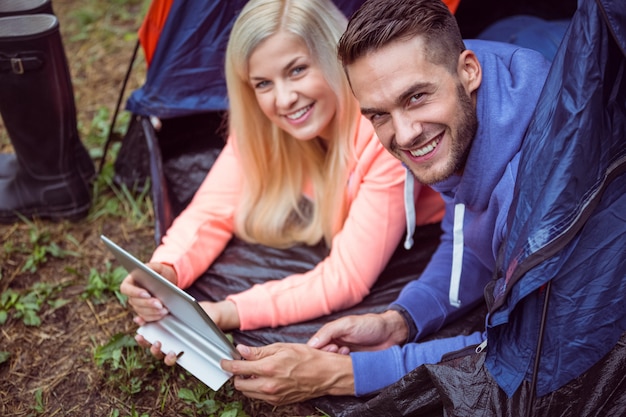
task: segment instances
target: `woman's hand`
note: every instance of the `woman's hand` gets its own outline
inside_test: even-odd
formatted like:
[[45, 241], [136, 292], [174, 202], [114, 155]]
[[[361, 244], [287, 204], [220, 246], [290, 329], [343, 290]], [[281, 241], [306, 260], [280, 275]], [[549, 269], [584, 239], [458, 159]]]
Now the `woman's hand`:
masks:
[[[151, 295], [145, 288], [141, 287], [134, 277], [133, 272], [125, 277], [120, 286], [121, 293], [127, 295], [129, 303], [142, 320], [147, 322], [159, 320], [169, 313], [168, 311], [159, 299]], [[146, 265], [173, 283], [177, 284], [177, 276], [175, 270], [169, 265], [158, 263], [147, 263]]]
[[229, 300], [226, 300], [218, 302], [203, 301], [199, 302], [200, 305], [220, 329], [225, 330], [237, 329], [240, 325], [239, 317], [235, 303]]
[[[215, 323], [219, 327], [224, 330], [231, 329], [239, 327], [239, 317], [236, 309], [236, 305], [230, 301], [226, 300], [219, 302], [214, 302], [204, 301], [199, 303]], [[141, 347], [148, 348], [153, 356], [159, 360], [163, 360], [166, 365], [171, 366], [175, 365], [177, 358], [176, 353], [172, 352], [165, 353], [161, 351], [162, 346], [160, 341], [156, 341], [152, 344], [141, 335], [137, 334], [134, 338]], [[140, 316], [136, 316], [133, 321], [140, 326], [146, 324], [147, 320]]]
[[[174, 352], [170, 352], [166, 354], [161, 351], [161, 342], [157, 341], [152, 344], [145, 339], [142, 335], [136, 334], [135, 339], [139, 346], [149, 349], [151, 353], [155, 358], [159, 360], [163, 360], [165, 364], [169, 366], [173, 366], [176, 364], [177, 356]], [[136, 324], [142, 325], [140, 320], [135, 320]]]

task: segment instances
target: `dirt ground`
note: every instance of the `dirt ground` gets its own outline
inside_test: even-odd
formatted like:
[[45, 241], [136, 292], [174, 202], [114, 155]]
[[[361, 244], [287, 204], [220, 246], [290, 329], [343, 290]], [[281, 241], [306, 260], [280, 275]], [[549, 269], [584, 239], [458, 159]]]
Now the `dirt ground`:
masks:
[[[200, 409], [198, 401], [186, 402], [179, 397], [182, 389], [197, 390], [199, 384], [179, 367], [167, 368], [138, 348], [123, 350], [139, 356], [141, 363], [133, 368], [132, 374], [123, 374], [131, 366], [123, 356], [121, 365], [111, 361], [101, 365], [94, 358], [99, 348], [110, 342], [115, 335], [133, 335], [136, 329], [130, 310], [121, 304], [110, 291], [100, 296], [85, 296], [91, 272], [105, 273], [107, 262], [115, 263], [99, 240], [99, 234], [105, 234], [145, 259], [154, 248], [154, 234], [149, 204], [144, 204], [145, 217], [124, 216], [119, 213], [97, 215], [93, 212], [83, 221], [54, 223], [41, 221], [0, 225], [0, 312], [9, 302], [9, 294], [35, 295], [41, 305], [35, 316], [41, 320], [39, 324], [29, 323], [12, 308], [5, 323], [0, 325], [0, 416], [140, 416], [213, 415]], [[95, 0], [53, 0], [54, 11], [59, 19], [72, 75], [81, 135], [85, 139], [94, 128], [94, 119], [103, 106], [112, 114], [136, 39], [133, 35], [149, 2], [126, 0], [99, 2]], [[250, 416], [281, 416], [310, 414], [312, 410], [301, 406], [276, 408], [241, 396], [228, 384], [215, 395], [215, 399], [227, 404], [238, 404]], [[140, 61], [133, 73], [127, 90], [131, 91], [143, 82], [144, 67]], [[5, 130], [0, 124], [0, 151], [10, 151]], [[31, 268], [35, 251], [43, 247], [49, 250], [39, 256], [40, 263]], [[104, 14], [91, 13], [89, 7], [108, 7]], [[104, 199], [116, 197], [110, 190], [98, 190]], [[86, 144], [93, 150], [102, 150], [100, 142]], [[109, 31], [109, 37], [99, 36], [100, 27]], [[246, 415], [242, 413], [218, 413], [214, 415]]]

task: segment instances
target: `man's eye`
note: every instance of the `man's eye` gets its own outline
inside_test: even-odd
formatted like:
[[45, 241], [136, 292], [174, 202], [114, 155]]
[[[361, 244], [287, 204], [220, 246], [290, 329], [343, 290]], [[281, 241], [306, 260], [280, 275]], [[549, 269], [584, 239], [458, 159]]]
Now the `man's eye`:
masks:
[[383, 124], [388, 118], [388, 114], [386, 113], [374, 113], [369, 116], [370, 123], [371, 122], [374, 126], [378, 126]]
[[410, 97], [409, 101], [410, 103], [414, 103], [419, 101], [423, 98], [424, 94], [422, 93], [417, 93]]

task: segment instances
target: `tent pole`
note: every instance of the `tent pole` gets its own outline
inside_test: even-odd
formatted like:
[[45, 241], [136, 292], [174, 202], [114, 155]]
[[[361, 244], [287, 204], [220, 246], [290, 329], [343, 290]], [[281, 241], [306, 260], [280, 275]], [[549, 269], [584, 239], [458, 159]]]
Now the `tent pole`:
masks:
[[117, 102], [111, 122], [109, 128], [108, 136], [104, 146], [102, 155], [100, 161], [98, 172], [98, 176], [101, 173], [104, 165], [107, 153], [113, 137], [114, 129], [120, 107], [133, 66], [135, 61], [140, 44], [139, 38], [135, 45], [122, 86]]
[[528, 400], [527, 402], [526, 417], [530, 417], [532, 415], [532, 411], [534, 404], [537, 380], [544, 334], [545, 330], [551, 285], [552, 281], [551, 280], [546, 283], [544, 301], [539, 334], [536, 351], [536, 355], [534, 363], [532, 379]]

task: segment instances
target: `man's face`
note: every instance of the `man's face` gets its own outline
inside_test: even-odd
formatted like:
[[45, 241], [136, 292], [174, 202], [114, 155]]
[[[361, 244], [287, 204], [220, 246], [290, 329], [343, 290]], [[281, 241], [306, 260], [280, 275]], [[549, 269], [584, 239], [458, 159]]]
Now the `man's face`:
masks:
[[477, 127], [475, 104], [471, 94], [477, 89], [480, 82], [480, 68], [474, 54], [467, 50], [461, 54], [456, 73], [452, 74], [442, 65], [437, 65], [429, 61], [424, 51], [423, 40], [419, 37], [407, 40], [396, 41], [374, 52], [360, 58], [346, 68], [353, 91], [360, 104], [362, 112], [372, 123], [381, 142], [388, 151], [406, 164], [420, 183], [433, 184], [462, 171]]

